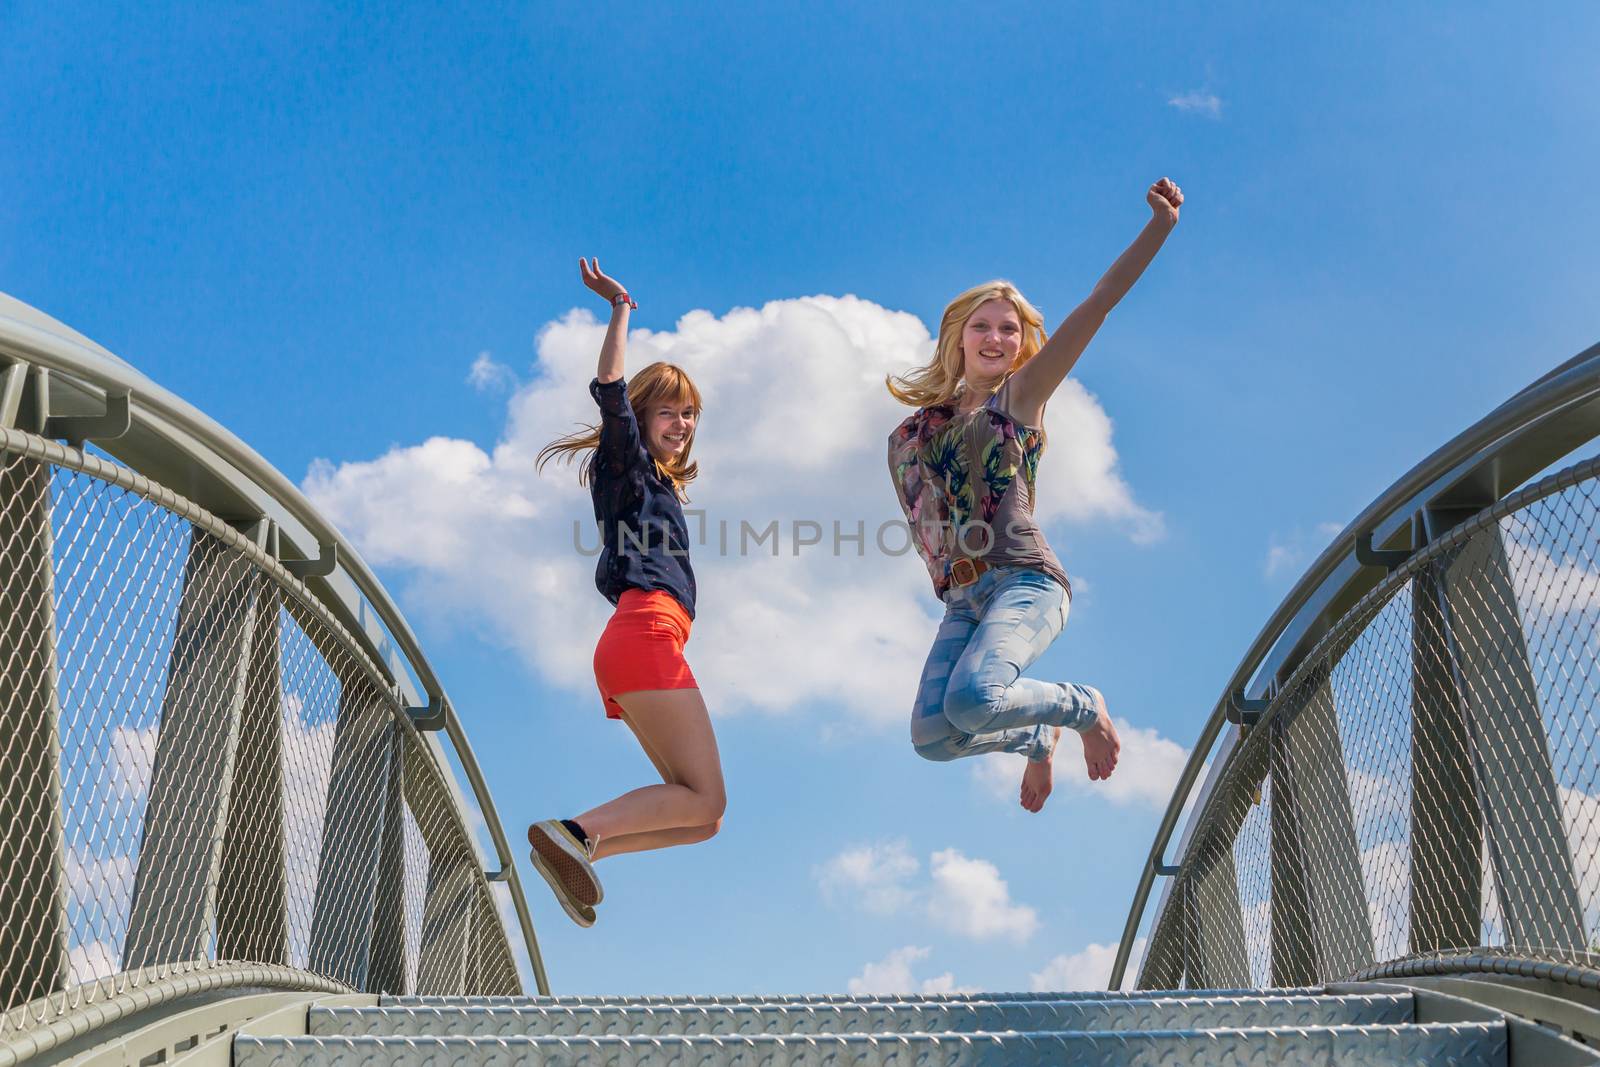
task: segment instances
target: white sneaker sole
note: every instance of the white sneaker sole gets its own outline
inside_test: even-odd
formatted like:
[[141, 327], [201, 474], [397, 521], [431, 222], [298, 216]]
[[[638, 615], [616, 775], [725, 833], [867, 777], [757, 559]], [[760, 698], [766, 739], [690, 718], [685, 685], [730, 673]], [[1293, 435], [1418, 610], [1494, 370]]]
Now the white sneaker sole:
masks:
[[530, 827], [529, 840], [534, 854], [538, 857], [541, 874], [559, 891], [581, 906], [596, 907], [603, 899], [603, 888], [582, 844], [558, 820], [545, 820]]

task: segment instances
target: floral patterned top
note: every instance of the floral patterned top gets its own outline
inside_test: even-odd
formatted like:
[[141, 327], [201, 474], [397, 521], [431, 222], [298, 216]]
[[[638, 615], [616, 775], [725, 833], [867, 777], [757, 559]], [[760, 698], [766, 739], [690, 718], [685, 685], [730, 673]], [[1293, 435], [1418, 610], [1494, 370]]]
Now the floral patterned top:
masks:
[[1010, 380], [982, 407], [961, 416], [953, 403], [920, 408], [895, 428], [888, 441], [888, 466], [916, 548], [927, 566], [936, 594], [942, 598], [951, 585], [951, 566], [959, 558], [981, 559], [993, 566], [1028, 567], [1051, 575], [1070, 591], [1069, 579], [1032, 516], [1036, 474], [1046, 441], [1042, 428], [1026, 426], [1009, 412]]

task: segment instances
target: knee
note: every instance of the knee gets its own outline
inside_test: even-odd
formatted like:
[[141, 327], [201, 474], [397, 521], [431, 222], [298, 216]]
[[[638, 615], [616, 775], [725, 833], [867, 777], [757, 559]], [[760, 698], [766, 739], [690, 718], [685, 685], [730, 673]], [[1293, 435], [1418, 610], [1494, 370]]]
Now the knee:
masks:
[[955, 729], [967, 734], [983, 732], [994, 716], [996, 706], [1000, 701], [1004, 691], [1004, 687], [972, 676], [947, 690], [943, 710], [944, 716]]
[[924, 759], [936, 762], [948, 762], [958, 757], [959, 752], [952, 743], [952, 739], [947, 737], [932, 741], [920, 742], [913, 741], [913, 746], [916, 753]]
[[961, 748], [968, 735], [958, 733], [941, 713], [913, 720], [910, 739], [914, 750], [921, 758], [936, 762], [948, 762], [961, 756]]
[[[699, 792], [701, 804], [701, 809], [698, 813], [701, 818], [701, 824], [719, 828], [726, 809], [727, 801], [725, 791], [719, 783], [715, 788]], [[717, 831], [713, 829], [712, 834]]]

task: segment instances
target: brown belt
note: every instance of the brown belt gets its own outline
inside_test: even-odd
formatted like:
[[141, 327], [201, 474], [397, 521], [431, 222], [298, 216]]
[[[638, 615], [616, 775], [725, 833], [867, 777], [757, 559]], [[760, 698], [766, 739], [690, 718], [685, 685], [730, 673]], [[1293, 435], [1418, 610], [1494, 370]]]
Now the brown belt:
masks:
[[981, 559], [960, 558], [954, 561], [951, 566], [951, 574], [952, 584], [957, 587], [964, 587], [977, 581], [980, 576], [990, 569], [989, 565]]

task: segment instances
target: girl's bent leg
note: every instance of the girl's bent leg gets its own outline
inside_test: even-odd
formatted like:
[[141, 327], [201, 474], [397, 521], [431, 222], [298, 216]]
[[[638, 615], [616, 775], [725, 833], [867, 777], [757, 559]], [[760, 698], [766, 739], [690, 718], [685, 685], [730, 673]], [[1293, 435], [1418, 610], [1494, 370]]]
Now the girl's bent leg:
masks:
[[714, 836], [720, 831], [722, 819], [711, 824], [634, 834], [601, 839], [596, 848], [594, 860], [622, 854], [704, 842]]
[[1016, 729], [1062, 726], [1081, 731], [1093, 727], [1099, 715], [1096, 691], [1088, 686], [1023, 678], [1021, 673], [1043, 653], [1063, 629], [1068, 609], [1065, 591], [1057, 581], [1037, 572], [1023, 571], [1002, 580], [993, 590], [970, 641], [952, 671], [942, 710], [956, 728], [976, 735]]
[[640, 788], [575, 817], [586, 833], [598, 842], [597, 856], [706, 839], [710, 832], [698, 837], [678, 834], [657, 838], [659, 845], [640, 841], [623, 850], [619, 839], [665, 831], [704, 831], [719, 824], [726, 805], [725, 788], [715, 736], [699, 689], [641, 691], [614, 697], [646, 753], [663, 777], [663, 784]]
[[978, 623], [977, 615], [957, 601], [949, 605], [935, 638], [921, 676], [911, 721], [911, 739], [916, 752], [924, 758], [935, 761], [947, 761], [988, 752], [1014, 752], [1026, 755], [1031, 760], [1047, 760], [1053, 750], [1054, 734], [1048, 727], [1033, 727], [976, 733], [963, 731], [946, 716], [946, 694], [952, 671], [968, 647]]

